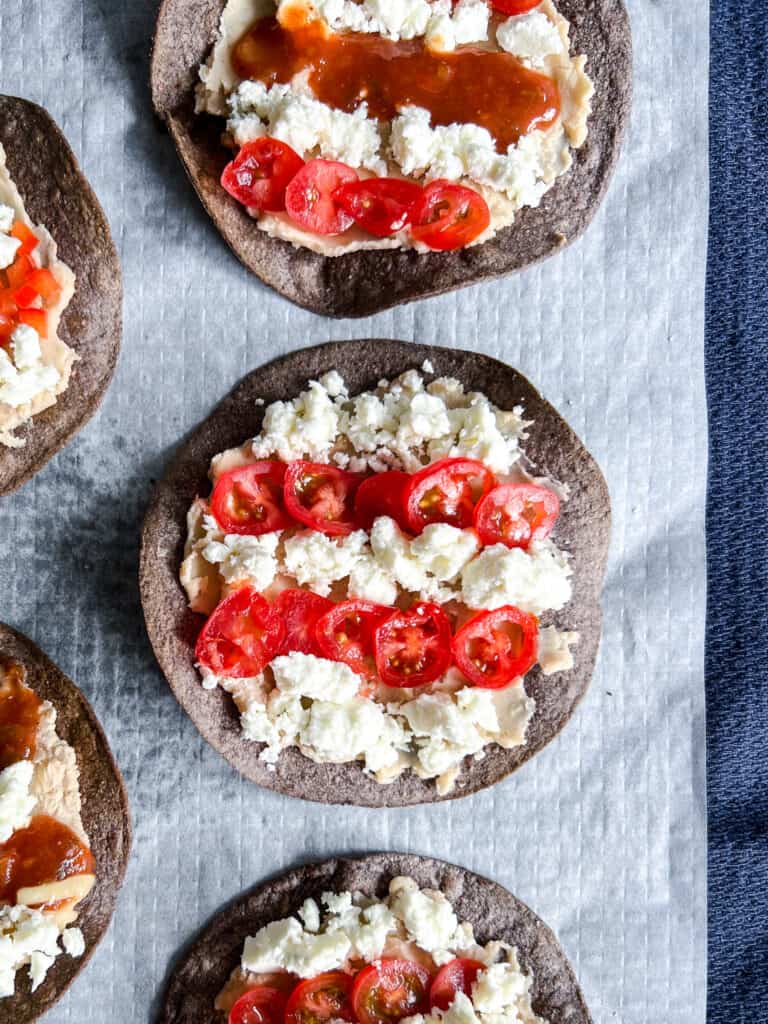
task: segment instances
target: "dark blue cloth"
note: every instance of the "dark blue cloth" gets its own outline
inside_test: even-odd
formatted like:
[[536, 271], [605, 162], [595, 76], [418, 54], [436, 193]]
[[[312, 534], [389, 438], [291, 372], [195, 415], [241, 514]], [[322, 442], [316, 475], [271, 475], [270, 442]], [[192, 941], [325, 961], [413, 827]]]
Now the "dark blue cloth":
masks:
[[706, 362], [710, 431], [710, 461], [707, 518], [708, 544], [708, 628], [706, 657], [709, 856], [709, 951], [708, 1024], [768, 1021], [768, 0], [711, 0], [710, 145], [711, 194], [707, 313]]

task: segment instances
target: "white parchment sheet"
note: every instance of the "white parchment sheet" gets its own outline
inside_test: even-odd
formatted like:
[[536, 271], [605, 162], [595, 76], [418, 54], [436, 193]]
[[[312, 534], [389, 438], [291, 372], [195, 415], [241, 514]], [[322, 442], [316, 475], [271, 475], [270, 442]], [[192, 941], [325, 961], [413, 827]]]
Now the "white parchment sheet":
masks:
[[[130, 1022], [152, 1020], [171, 958], [220, 905], [250, 885], [298, 861], [344, 852], [390, 849], [437, 855], [489, 875], [515, 892], [556, 929], [580, 977], [597, 1024], [702, 1024], [705, 986], [704, 626], [705, 572], [703, 530], [706, 442], [703, 366], [703, 301], [707, 211], [707, 4], [662, 0], [630, 0], [636, 58], [634, 114], [627, 146], [606, 202], [585, 238], [538, 269], [361, 321], [329, 322], [293, 307], [250, 277], [220, 240], [188, 184], [169, 141], [152, 118], [146, 79], [155, 0], [0, 0], [0, 90], [45, 104], [63, 127], [105, 207], [123, 258], [126, 297], [124, 350], [118, 372], [99, 416], [32, 483], [0, 503], [0, 616], [38, 641], [91, 698], [126, 777], [136, 824], [133, 856], [113, 927], [86, 972], [45, 1020]], [[397, 337], [485, 351], [520, 368], [567, 417], [600, 462], [610, 486], [615, 526], [605, 599], [605, 636], [589, 697], [561, 737], [516, 776], [476, 797], [427, 809], [382, 811], [330, 808], [289, 800], [244, 783], [205, 743], [177, 705], [157, 668], [145, 636], [136, 583], [139, 528], [150, 490], [177, 443], [248, 370], [276, 355], [326, 338]]]

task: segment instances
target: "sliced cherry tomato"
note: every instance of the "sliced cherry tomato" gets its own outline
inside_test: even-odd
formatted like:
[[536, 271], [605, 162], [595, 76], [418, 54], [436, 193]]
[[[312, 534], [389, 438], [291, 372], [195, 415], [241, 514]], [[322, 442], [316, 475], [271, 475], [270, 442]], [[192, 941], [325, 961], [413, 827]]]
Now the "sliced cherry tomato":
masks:
[[393, 609], [372, 602], [360, 600], [348, 600], [335, 605], [323, 615], [317, 624], [316, 631], [317, 641], [325, 658], [346, 663], [353, 671], [370, 676], [375, 664], [374, 643], [374, 631], [381, 622], [392, 614]]
[[287, 467], [284, 484], [284, 499], [286, 509], [294, 519], [315, 530], [334, 536], [349, 535], [356, 527], [354, 516], [354, 497], [362, 479], [359, 475], [342, 470], [334, 466], [295, 460]]
[[264, 460], [223, 473], [215, 485], [211, 498], [211, 509], [218, 524], [228, 533], [236, 534], [257, 535], [283, 529], [291, 525], [291, 520], [285, 509], [283, 499], [283, 486], [286, 468], [284, 462]]
[[323, 1024], [332, 1020], [354, 1021], [355, 1017], [351, 1006], [352, 977], [341, 971], [332, 971], [302, 982], [295, 988], [288, 1001], [285, 1012], [285, 1024]]
[[457, 958], [444, 965], [438, 972], [433, 981], [430, 990], [430, 1007], [448, 1010], [459, 991], [471, 997], [472, 986], [479, 972], [485, 969], [485, 965], [479, 961], [467, 958]]
[[288, 145], [277, 139], [263, 137], [242, 146], [234, 160], [227, 165], [221, 177], [221, 183], [225, 190], [246, 207], [269, 211], [282, 211], [285, 207], [285, 194], [287, 186], [304, 165], [303, 159]]
[[9, 289], [17, 289], [23, 285], [36, 268], [34, 263], [28, 255], [17, 255], [13, 264], [5, 272], [7, 276]]
[[479, 237], [490, 225], [490, 211], [484, 198], [474, 190], [439, 178], [424, 188], [419, 204], [413, 210], [411, 228], [413, 238], [434, 250], [445, 251], [461, 249]]
[[400, 471], [389, 471], [376, 474], [364, 480], [356, 492], [354, 510], [356, 522], [362, 529], [369, 530], [377, 516], [387, 516], [397, 521], [403, 530], [409, 529], [404, 512], [403, 496], [411, 475]]
[[286, 993], [275, 988], [260, 985], [241, 996], [231, 1009], [228, 1020], [228, 1024], [282, 1024], [287, 998]]
[[300, 226], [314, 233], [328, 236], [340, 234], [352, 226], [354, 220], [336, 200], [336, 191], [343, 185], [357, 180], [358, 176], [355, 170], [343, 163], [319, 159], [308, 162], [296, 175], [287, 187], [285, 198], [285, 208], [290, 217]]
[[39, 244], [39, 238], [33, 230], [21, 221], [16, 221], [11, 230], [11, 235], [20, 241], [21, 245], [17, 251], [17, 256], [28, 255], [34, 251]]
[[388, 1024], [400, 1021], [405, 1017], [426, 1012], [429, 1005], [430, 974], [426, 967], [412, 960], [381, 958], [363, 969], [355, 979], [352, 991], [352, 1004], [358, 1024]]
[[26, 308], [31, 307], [39, 297], [38, 292], [27, 283], [25, 283], [13, 293], [16, 303], [18, 308]]
[[309, 591], [296, 588], [283, 590], [278, 597], [274, 607], [282, 619], [285, 627], [285, 637], [279, 653], [301, 652], [321, 657], [325, 655], [316, 637], [316, 624], [330, 610], [335, 607], [333, 601]]
[[27, 325], [35, 329], [42, 339], [48, 337], [47, 315], [45, 311], [37, 308], [19, 309], [17, 316], [19, 323]]
[[407, 611], [396, 611], [377, 626], [374, 635], [375, 660], [380, 679], [389, 686], [402, 687], [415, 687], [424, 685], [441, 677], [451, 664], [451, 626], [446, 614], [438, 604], [420, 602]]
[[532, 10], [540, 4], [541, 0], [491, 0], [491, 7], [495, 10], [507, 15], [517, 15], [526, 13]]
[[509, 547], [527, 547], [531, 541], [544, 539], [549, 535], [558, 517], [560, 505], [557, 495], [549, 489], [531, 484], [504, 484], [494, 488], [476, 505], [474, 521], [479, 536], [483, 544], [490, 545], [501, 543]]
[[[41, 297], [46, 306], [52, 306], [61, 298], [62, 287], [52, 272], [47, 268], [35, 268], [26, 280], [25, 285], [33, 289], [35, 293]], [[19, 305], [25, 305], [20, 300]]]
[[197, 662], [217, 675], [240, 678], [258, 675], [280, 649], [285, 635], [285, 627], [279, 615], [253, 587], [243, 586], [221, 601], [206, 622], [198, 637], [195, 652]]
[[535, 664], [538, 654], [538, 621], [536, 617], [513, 606], [507, 605], [497, 609], [480, 613], [468, 621], [454, 636], [452, 646], [454, 662], [470, 682], [479, 687], [493, 689], [505, 687], [515, 679], [524, 675]]
[[443, 522], [462, 528], [472, 526], [476, 503], [496, 484], [495, 476], [483, 463], [476, 460], [461, 458], [448, 458], [433, 463], [412, 476], [404, 494], [405, 514], [410, 530], [415, 533], [420, 533], [428, 523]]
[[414, 183], [392, 178], [369, 178], [362, 180], [349, 182], [336, 190], [334, 197], [338, 203], [358, 225], [373, 235], [380, 237], [391, 236], [410, 224], [413, 211], [421, 199], [422, 187]]

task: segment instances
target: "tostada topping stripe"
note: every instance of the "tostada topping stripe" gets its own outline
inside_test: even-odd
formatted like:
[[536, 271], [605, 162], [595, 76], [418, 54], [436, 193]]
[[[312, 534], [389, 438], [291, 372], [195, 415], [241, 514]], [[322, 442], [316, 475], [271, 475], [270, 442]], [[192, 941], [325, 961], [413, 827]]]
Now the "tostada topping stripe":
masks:
[[392, 41], [381, 37], [356, 33], [333, 33], [317, 18], [301, 25], [282, 24], [274, 17], [259, 19], [234, 46], [233, 65], [241, 79], [257, 80], [270, 85], [290, 82], [296, 75], [308, 75], [308, 83], [316, 99], [335, 109], [351, 113], [365, 103], [370, 117], [391, 122], [406, 105], [428, 110], [435, 125], [445, 126], [470, 120], [489, 131], [501, 153], [531, 131], [549, 128], [560, 114], [560, 95], [556, 81], [523, 65], [516, 57], [504, 52], [493, 52], [477, 47], [466, 47], [454, 52], [438, 53], [425, 47], [422, 40]]

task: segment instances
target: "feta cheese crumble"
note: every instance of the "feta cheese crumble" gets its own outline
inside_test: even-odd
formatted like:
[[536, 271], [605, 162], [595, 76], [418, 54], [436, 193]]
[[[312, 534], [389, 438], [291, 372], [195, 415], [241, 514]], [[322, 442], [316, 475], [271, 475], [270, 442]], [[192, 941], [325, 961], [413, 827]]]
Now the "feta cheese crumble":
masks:
[[[335, 537], [300, 526], [256, 537], [224, 535], [203, 499], [197, 499], [188, 515], [188, 537], [181, 577], [194, 610], [209, 613], [233, 588], [247, 582], [272, 601], [286, 587], [302, 587], [334, 600], [363, 599], [394, 609], [418, 600], [440, 602], [455, 625], [478, 611], [512, 604], [537, 615], [564, 607], [571, 595], [569, 557], [550, 539], [513, 549], [498, 545], [482, 549], [477, 532], [443, 523], [429, 523], [418, 536], [410, 537], [390, 515], [377, 516], [369, 529]], [[536, 706], [520, 678], [499, 691], [472, 687], [456, 668], [429, 686], [412, 689], [387, 687], [377, 678], [364, 678], [345, 664], [311, 654], [292, 652], [275, 657], [258, 678], [236, 681], [204, 671], [203, 686], [220, 686], [235, 698], [245, 739], [264, 745], [258, 757], [273, 769], [282, 751], [294, 747], [319, 764], [357, 762], [383, 785], [409, 769], [422, 779], [434, 779], [441, 796], [453, 788], [466, 757], [481, 757], [489, 743], [508, 749], [523, 744]], [[412, 472], [448, 456], [482, 460], [502, 482], [530, 480], [519, 466], [529, 425], [521, 407], [507, 412], [494, 406], [484, 394], [466, 392], [459, 381], [441, 376], [427, 385], [420, 373], [411, 369], [392, 381], [381, 380], [374, 390], [353, 396], [336, 370], [313, 382], [296, 399], [274, 402], [265, 409], [261, 433], [241, 448], [220, 454], [212, 462], [212, 477], [261, 458], [299, 459], [338, 464], [353, 471], [400, 469]], [[573, 667], [571, 648], [579, 636], [547, 625], [540, 630], [540, 664], [547, 675]]]
[[228, 1013], [238, 996], [266, 972], [288, 971], [305, 980], [325, 971], [357, 971], [385, 956], [416, 960], [432, 971], [456, 958], [470, 958], [483, 964], [469, 994], [458, 992], [448, 1008], [406, 1018], [408, 1024], [548, 1024], [531, 1009], [532, 975], [522, 971], [515, 946], [495, 939], [481, 945], [476, 940], [471, 922], [460, 922], [451, 903], [441, 891], [422, 889], [411, 877], [396, 877], [390, 882], [387, 896], [380, 900], [357, 892], [323, 892], [319, 900], [308, 898], [296, 915], [273, 921], [245, 939], [241, 961], [215, 1002], [216, 1009]]
[[24, 760], [8, 766], [0, 772], [0, 843], [6, 842], [17, 829], [25, 828], [29, 823], [30, 817], [36, 802], [35, 798], [30, 792], [33, 774], [33, 766], [31, 761]]

